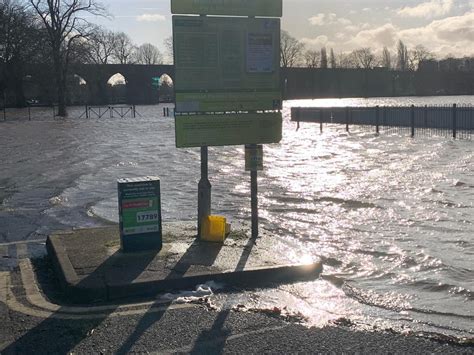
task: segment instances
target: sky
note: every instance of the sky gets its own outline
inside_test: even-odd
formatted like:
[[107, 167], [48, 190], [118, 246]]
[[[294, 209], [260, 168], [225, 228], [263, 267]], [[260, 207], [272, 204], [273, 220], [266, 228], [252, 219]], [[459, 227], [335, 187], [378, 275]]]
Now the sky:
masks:
[[[318, 49], [322, 47], [333, 48], [336, 53], [348, 52], [358, 48], [369, 47], [379, 53], [385, 46], [394, 51], [400, 38], [409, 48], [419, 45], [423, 45], [438, 57], [443, 58], [449, 55], [458, 56], [474, 56], [474, 0], [283, 0], [283, 8], [282, 28], [288, 31], [291, 35], [304, 43], [308, 49]], [[96, 18], [92, 21], [107, 28], [127, 33], [136, 44], [152, 43], [164, 51], [163, 40], [171, 35], [171, 26], [170, 0], [101, 0], [113, 17], [109, 19]]]

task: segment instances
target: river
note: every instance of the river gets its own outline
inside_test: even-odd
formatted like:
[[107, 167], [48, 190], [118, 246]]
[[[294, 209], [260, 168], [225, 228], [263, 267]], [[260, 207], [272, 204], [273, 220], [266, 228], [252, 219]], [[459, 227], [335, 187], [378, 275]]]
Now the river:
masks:
[[[411, 137], [390, 132], [377, 135], [364, 129], [329, 126], [320, 135], [317, 125], [303, 124], [298, 131], [289, 116], [291, 106], [346, 106], [450, 104], [474, 104], [474, 96], [454, 97], [301, 100], [284, 102], [284, 130], [282, 143], [265, 146], [264, 170], [259, 177], [259, 201], [262, 227], [276, 237], [275, 246], [294, 258], [295, 262], [321, 257], [325, 264], [324, 277], [317, 281], [239, 293], [232, 302], [245, 304], [251, 307], [287, 307], [290, 312], [304, 314], [309, 325], [320, 326], [342, 322], [369, 329], [392, 329], [398, 332], [421, 332], [474, 340], [474, 142], [469, 140], [453, 140], [442, 137]], [[42, 239], [53, 230], [75, 227], [101, 226], [106, 221], [117, 221], [116, 178], [156, 175], [161, 177], [164, 221], [195, 219], [197, 207], [197, 183], [199, 179], [199, 149], [176, 149], [174, 142], [174, 120], [162, 116], [162, 105], [137, 107], [141, 117], [127, 118], [77, 119], [83, 108], [73, 108], [68, 120], [53, 120], [49, 110], [35, 109], [32, 121], [17, 118], [0, 123], [0, 243]], [[248, 221], [250, 212], [249, 177], [244, 168], [244, 149], [240, 147], [210, 148], [210, 177], [213, 188], [213, 212], [227, 216], [232, 221]], [[216, 295], [215, 303], [223, 301]]]

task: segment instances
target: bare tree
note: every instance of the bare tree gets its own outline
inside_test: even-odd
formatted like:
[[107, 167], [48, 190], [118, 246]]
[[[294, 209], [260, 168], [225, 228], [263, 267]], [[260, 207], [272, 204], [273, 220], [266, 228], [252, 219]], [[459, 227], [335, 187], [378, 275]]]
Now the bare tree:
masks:
[[401, 40], [399, 40], [397, 48], [397, 69], [402, 71], [406, 71], [409, 67], [409, 63], [408, 52], [407, 48]]
[[409, 52], [409, 59], [408, 57], [409, 65], [409, 69], [415, 71], [418, 69], [420, 62], [427, 60], [434, 59], [434, 56], [432, 52], [431, 52], [422, 45], [417, 45], [413, 50]]
[[388, 69], [391, 69], [392, 65], [391, 53], [390, 52], [387, 47], [384, 47], [383, 49], [381, 62], [381, 66]]
[[366, 47], [367, 48], [362, 48], [354, 51], [353, 54], [356, 60], [357, 60], [358, 66], [359, 67], [366, 69], [370, 69], [374, 67], [376, 60], [375, 56], [370, 48]]
[[174, 60], [174, 53], [173, 42], [173, 38], [172, 36], [168, 36], [163, 42], [165, 48], [167, 60], [167, 62], [173, 64]]
[[331, 48], [330, 53], [330, 59], [329, 59], [332, 70], [333, 69], [337, 68], [337, 64], [335, 55], [333, 49], [334, 48]]
[[129, 64], [133, 63], [133, 59], [136, 51], [136, 47], [133, 43], [129, 36], [123, 32], [120, 32], [115, 34], [115, 47], [113, 52], [113, 56], [115, 61], [120, 64]]
[[354, 55], [353, 51], [352, 53], [341, 53], [340, 56], [339, 60], [339, 64], [341, 68], [351, 69], [358, 68], [358, 62]]
[[304, 49], [304, 45], [295, 38], [290, 35], [287, 31], [281, 30], [281, 42], [280, 46], [281, 62], [281, 66], [285, 68], [297, 66], [301, 60], [301, 57]]
[[137, 48], [137, 62], [140, 64], [153, 65], [158, 64], [162, 64], [163, 62], [163, 57], [161, 53], [157, 47], [149, 43], [146, 43]]
[[17, 106], [22, 106], [26, 104], [22, 85], [24, 64], [29, 63], [40, 62], [44, 59], [41, 55], [44, 41], [38, 28], [35, 26], [34, 15], [22, 2], [14, 0], [2, 0], [0, 3], [0, 60], [2, 72], [0, 74], [0, 90], [3, 92], [7, 87], [13, 89], [15, 96], [15, 102]]
[[90, 35], [92, 26], [84, 15], [90, 15], [105, 16], [105, 10], [103, 6], [95, 0], [29, 0], [30, 4], [39, 17], [42, 24], [46, 30], [47, 37], [51, 50], [53, 62], [54, 73], [57, 87], [58, 109], [58, 116], [67, 116], [66, 105], [67, 72], [70, 61], [72, 49], [74, 46], [75, 42]]
[[117, 37], [115, 33], [111, 31], [98, 27], [97, 26], [87, 38], [88, 50], [88, 55], [92, 63], [97, 64], [109, 64], [111, 60], [117, 47]]
[[328, 68], [328, 62], [327, 51], [325, 47], [321, 48], [321, 59], [320, 66], [321, 68], [326, 69]]
[[313, 50], [309, 50], [304, 53], [304, 58], [306, 67], [311, 68], [316, 68], [319, 66], [320, 60], [320, 52], [318, 51]]

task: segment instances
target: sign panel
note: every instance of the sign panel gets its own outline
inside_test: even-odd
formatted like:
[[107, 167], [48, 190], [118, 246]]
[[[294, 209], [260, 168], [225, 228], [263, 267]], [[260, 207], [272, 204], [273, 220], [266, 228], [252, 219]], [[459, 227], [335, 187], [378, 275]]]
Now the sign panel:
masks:
[[196, 115], [176, 116], [175, 120], [176, 130], [176, 145], [178, 148], [212, 146], [241, 145], [248, 144], [268, 144], [281, 142], [282, 136], [282, 117], [281, 113], [276, 112], [272, 113], [248, 114], [227, 114], [205, 115]]
[[261, 145], [246, 145], [245, 148], [245, 167], [246, 171], [262, 171], [263, 169], [263, 146]]
[[210, 15], [237, 16], [249, 16], [272, 17], [282, 17], [282, 0], [171, 0], [171, 14], [187, 14]]
[[176, 113], [200, 112], [249, 111], [262, 110], [281, 110], [280, 73], [280, 19], [173, 16], [174, 55], [176, 72], [175, 77]]
[[124, 251], [133, 251], [155, 249], [161, 249], [162, 238], [161, 223], [160, 182], [159, 178], [155, 177], [145, 177], [147, 178], [123, 179], [118, 181], [119, 204], [120, 234], [122, 247]]

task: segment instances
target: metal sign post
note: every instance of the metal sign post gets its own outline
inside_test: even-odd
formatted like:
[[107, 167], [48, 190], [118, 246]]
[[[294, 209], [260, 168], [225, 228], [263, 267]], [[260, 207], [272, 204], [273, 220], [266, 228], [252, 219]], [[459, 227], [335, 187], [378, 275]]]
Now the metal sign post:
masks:
[[211, 186], [210, 182], [208, 178], [208, 147], [201, 147], [201, 178], [198, 185], [198, 237], [201, 238], [202, 227], [202, 223], [203, 219], [210, 215], [211, 211]]
[[245, 146], [246, 170], [251, 172], [251, 204], [252, 238], [254, 239], [258, 238], [259, 230], [258, 226], [259, 222], [258, 207], [258, 171], [263, 170], [263, 145], [258, 145], [253, 144]]
[[175, 126], [176, 148], [201, 147], [201, 178], [198, 185], [198, 234], [201, 238], [203, 219], [211, 213], [211, 185], [208, 178], [208, 146], [247, 145], [249, 168], [251, 172], [252, 212], [252, 238], [258, 238], [258, 170], [262, 170], [263, 147], [256, 144], [269, 144], [281, 142], [282, 137], [282, 98], [280, 84], [280, 36], [282, 9], [282, 0], [171, 0], [173, 31], [173, 49], [175, 68]]

